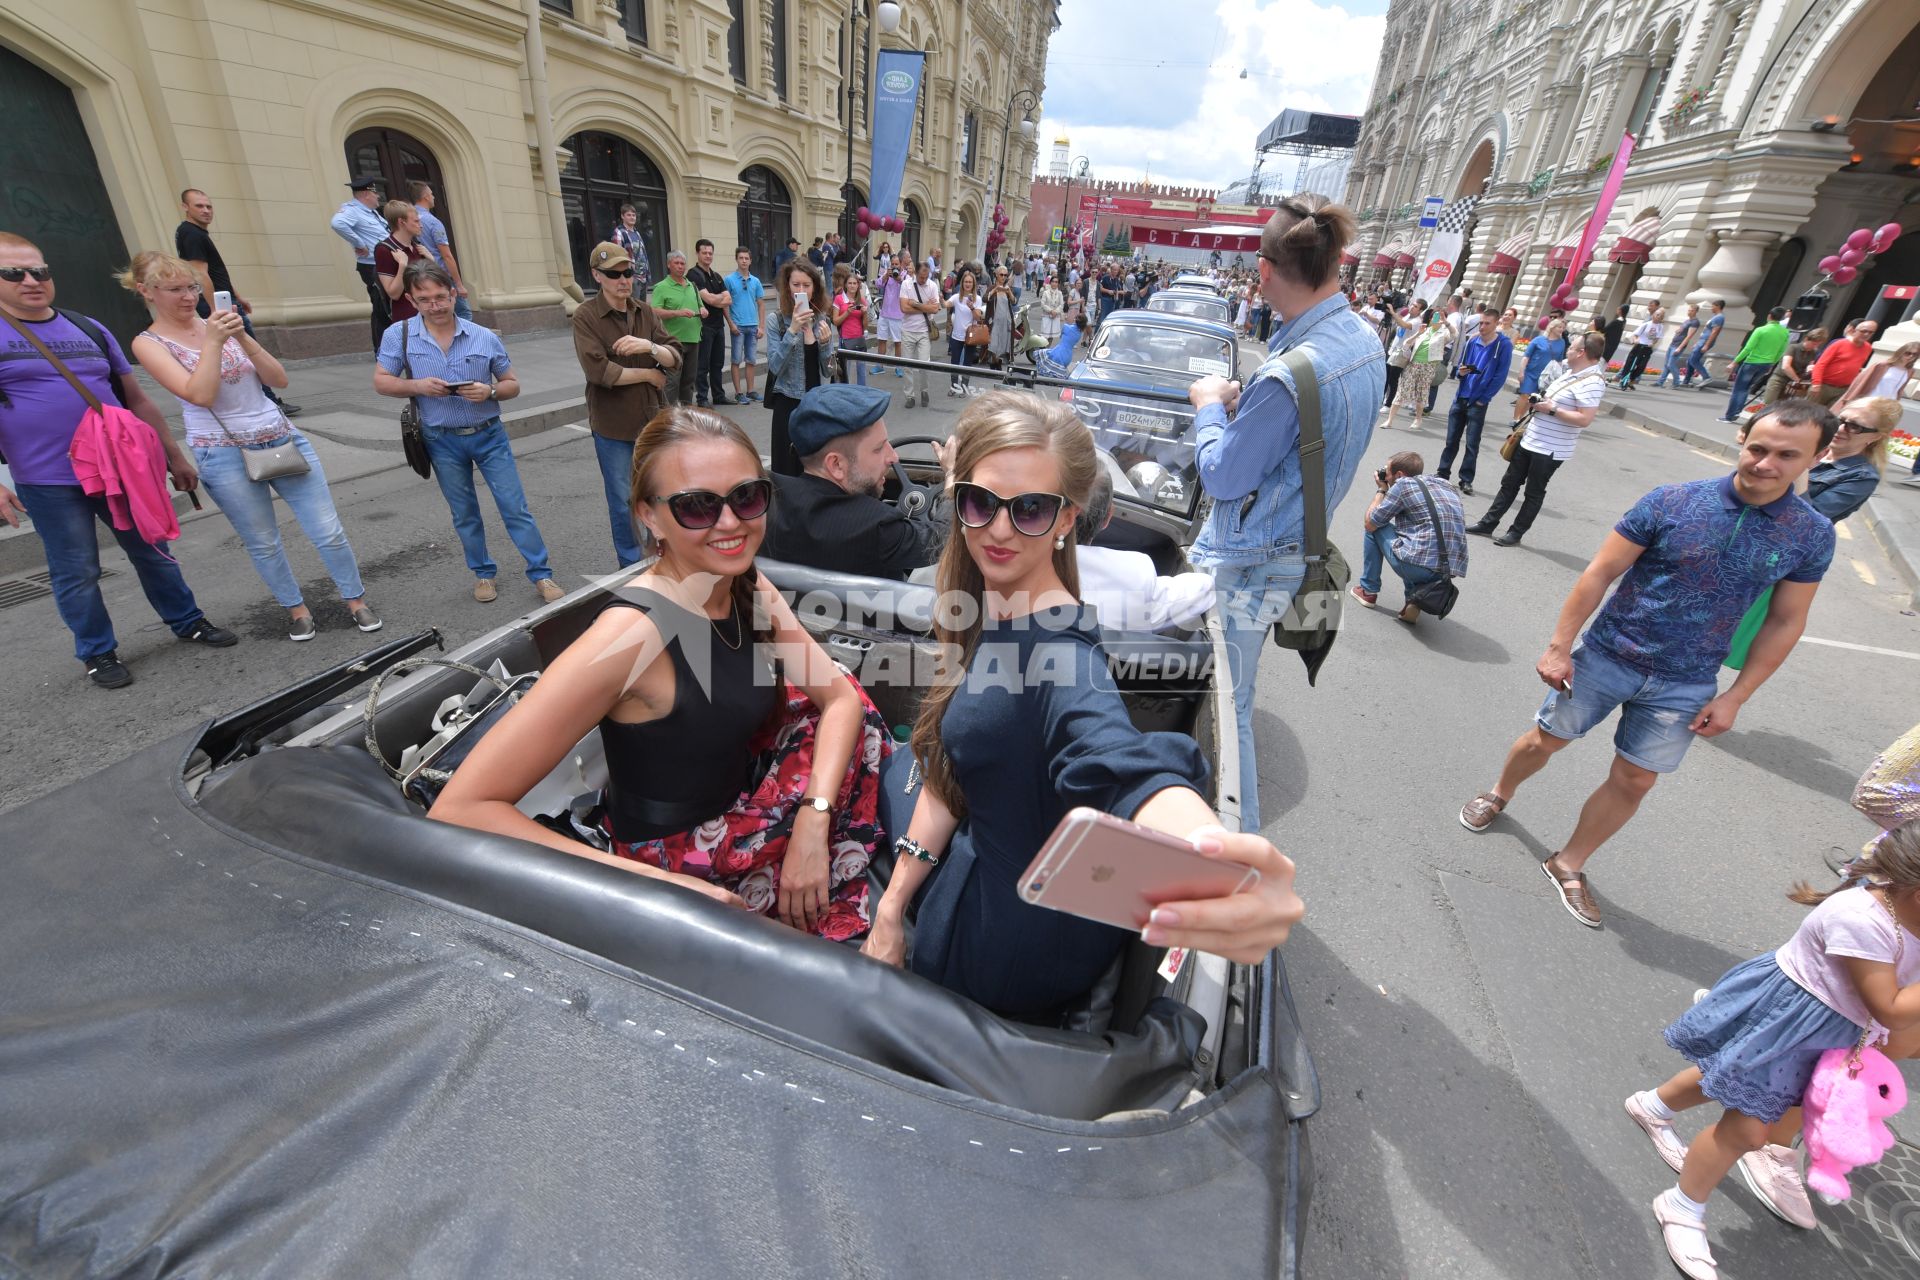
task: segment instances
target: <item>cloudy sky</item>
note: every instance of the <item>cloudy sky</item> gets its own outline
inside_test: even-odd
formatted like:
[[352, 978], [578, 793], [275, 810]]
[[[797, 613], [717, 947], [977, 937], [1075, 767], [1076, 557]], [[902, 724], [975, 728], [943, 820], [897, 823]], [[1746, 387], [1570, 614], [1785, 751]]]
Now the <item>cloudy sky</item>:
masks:
[[[1256, 135], [1283, 108], [1300, 108], [1358, 115], [1365, 108], [1384, 28], [1385, 0], [1062, 0], [1060, 25], [1050, 43], [1038, 165], [1044, 173], [1057, 135], [1070, 135], [1073, 156], [1085, 155], [1095, 177], [1220, 186], [1250, 173]], [[1290, 171], [1297, 159], [1275, 158]]]

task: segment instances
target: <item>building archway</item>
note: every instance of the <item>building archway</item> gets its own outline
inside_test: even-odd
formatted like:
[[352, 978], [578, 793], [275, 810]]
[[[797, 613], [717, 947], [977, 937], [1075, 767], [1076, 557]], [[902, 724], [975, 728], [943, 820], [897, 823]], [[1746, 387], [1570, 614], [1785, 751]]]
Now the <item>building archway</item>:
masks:
[[793, 234], [793, 216], [791, 192], [786, 183], [766, 165], [752, 165], [738, 175], [747, 188], [738, 205], [738, 243], [752, 251], [756, 273], [770, 286], [773, 282], [773, 263]]
[[0, 45], [0, 111], [15, 139], [5, 183], [0, 185], [0, 226], [31, 239], [56, 269], [61, 307], [99, 318], [124, 344], [151, 322], [138, 297], [116, 286], [105, 269], [128, 261], [126, 244], [73, 92], [63, 81], [10, 49]]
[[586, 292], [597, 291], [586, 259], [595, 245], [612, 237], [623, 203], [635, 206], [638, 229], [643, 238], [650, 275], [655, 280], [662, 278], [666, 253], [671, 248], [667, 190], [663, 171], [644, 150], [618, 134], [589, 130], [574, 134], [562, 144], [568, 154], [561, 164], [560, 185], [568, 232], [569, 254], [576, 283]]
[[449, 205], [446, 185], [438, 158], [428, 145], [411, 134], [395, 128], [376, 126], [357, 129], [345, 138], [344, 149], [349, 175], [356, 178], [370, 173], [383, 179], [383, 201], [409, 200], [412, 182], [425, 182], [433, 188], [436, 199], [435, 213], [448, 227], [451, 236], [454, 232], [454, 217]]
[[917, 259], [921, 256], [924, 224], [925, 220], [920, 204], [914, 198], [908, 197], [903, 202], [903, 219], [907, 229], [902, 233], [900, 244]]

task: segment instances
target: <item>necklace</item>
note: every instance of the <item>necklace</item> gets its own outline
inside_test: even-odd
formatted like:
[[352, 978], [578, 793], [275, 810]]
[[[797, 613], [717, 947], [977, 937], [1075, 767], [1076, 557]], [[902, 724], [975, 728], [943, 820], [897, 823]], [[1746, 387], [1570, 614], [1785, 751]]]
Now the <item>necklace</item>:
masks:
[[719, 627], [719, 620], [710, 617], [709, 622], [717, 638], [731, 650], [738, 651], [744, 639], [742, 622], [739, 616], [737, 604], [730, 604], [730, 615], [734, 621], [734, 639], [729, 642]]

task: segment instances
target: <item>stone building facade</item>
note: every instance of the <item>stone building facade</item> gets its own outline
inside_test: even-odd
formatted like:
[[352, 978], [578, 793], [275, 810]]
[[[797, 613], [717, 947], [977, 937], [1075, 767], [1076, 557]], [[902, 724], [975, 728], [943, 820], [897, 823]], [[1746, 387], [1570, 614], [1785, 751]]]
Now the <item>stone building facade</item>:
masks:
[[[1013, 225], [1023, 224], [1036, 147], [1005, 119], [1015, 93], [1042, 90], [1047, 44], [1056, 25], [1054, 0], [904, 0], [898, 33], [886, 36], [855, 0], [10, 0], [0, 11], [0, 228], [34, 237], [59, 268], [62, 305], [98, 310], [124, 331], [144, 321], [133, 299], [115, 297], [106, 276], [140, 248], [171, 247], [182, 187], [204, 188], [216, 204], [215, 239], [267, 342], [285, 354], [305, 355], [364, 350], [366, 301], [347, 247], [327, 227], [352, 171], [383, 171], [394, 195], [412, 178], [433, 181], [480, 319], [508, 331], [557, 325], [581, 294], [587, 249], [609, 234], [620, 202], [637, 205], [657, 273], [668, 250], [712, 238], [723, 262], [746, 239], [764, 270], [789, 233], [803, 240], [844, 226], [869, 189], [866, 96], [873, 54], [885, 46], [927, 50], [929, 59], [902, 192], [910, 244], [976, 253], [1007, 137], [1005, 202]], [[850, 196], [845, 85], [851, 49], [855, 97]]]
[[[1397, 246], [1417, 257], [1426, 235], [1416, 225], [1423, 200], [1479, 197], [1453, 282], [1537, 316], [1565, 271], [1549, 265], [1555, 247], [1580, 233], [1624, 131], [1638, 139], [1622, 187], [1579, 288], [1581, 312], [1724, 298], [1729, 338], [1738, 338], [1768, 306], [1789, 303], [1821, 278], [1816, 263], [1856, 226], [1920, 225], [1920, 11], [1911, 0], [1601, 0], [1394, 0], [1345, 196], [1361, 220], [1357, 278], [1410, 282], [1411, 272], [1373, 267], [1380, 250]], [[1831, 286], [1827, 323], [1865, 313], [1883, 285], [1920, 281], [1920, 235], [1908, 235], [1850, 286]]]

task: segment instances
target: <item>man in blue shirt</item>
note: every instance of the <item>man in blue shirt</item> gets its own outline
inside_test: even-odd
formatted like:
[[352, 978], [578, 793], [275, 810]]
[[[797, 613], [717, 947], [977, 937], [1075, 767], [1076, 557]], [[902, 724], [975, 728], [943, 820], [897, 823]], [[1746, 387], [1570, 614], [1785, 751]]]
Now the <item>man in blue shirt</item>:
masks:
[[454, 282], [455, 294], [454, 312], [462, 320], [472, 320], [468, 291], [452, 247], [445, 223], [432, 212], [438, 201], [431, 185], [417, 180], [411, 186], [411, 199], [417, 210], [421, 227], [417, 240], [447, 272]]
[[[750, 248], [742, 246], [735, 251], [736, 271], [725, 277], [724, 282], [730, 301], [727, 313], [727, 323], [731, 336], [731, 379], [735, 400], [745, 404], [759, 399], [755, 386], [757, 348], [765, 286], [751, 271], [752, 256]], [[742, 391], [743, 372], [745, 387]]]
[[1435, 473], [1440, 479], [1450, 479], [1454, 460], [1464, 441], [1464, 456], [1460, 462], [1459, 492], [1471, 495], [1487, 408], [1492, 399], [1503, 390], [1512, 359], [1512, 340], [1498, 330], [1498, 315], [1488, 310], [1478, 316], [1478, 329], [1455, 363], [1459, 382], [1449, 416], [1446, 439]]
[[[1625, 825], [1660, 775], [1677, 769], [1694, 737], [1726, 733], [1746, 701], [1783, 661], [1802, 632], [1812, 598], [1831, 560], [1835, 538], [1832, 524], [1792, 489], [1832, 440], [1838, 421], [1810, 401], [1788, 400], [1763, 412], [1747, 431], [1733, 475], [1661, 487], [1644, 496], [1617, 524], [1568, 596], [1536, 673], [1551, 689], [1531, 728], [1512, 745], [1496, 785], [1465, 804], [1458, 818], [1470, 831], [1485, 831], [1510, 802], [1517, 788], [1564, 746], [1621, 710], [1610, 777], [1588, 798], [1570, 840], [1542, 865], [1570, 914], [1587, 927], [1600, 928], [1600, 916], [1581, 869], [1596, 849]], [[1717, 674], [1744, 614], [1771, 587], [1772, 601], [1739, 675], [1725, 692], [1718, 691]], [[1597, 607], [1601, 610], [1576, 647], [1575, 637]], [[1616, 578], [1619, 587], [1600, 607]]]
[[1712, 313], [1701, 328], [1699, 338], [1687, 359], [1682, 385], [1690, 387], [1694, 385], [1693, 379], [1697, 374], [1700, 378], [1703, 390], [1711, 377], [1704, 363], [1706, 354], [1712, 350], [1724, 327], [1724, 300], [1714, 299], [1710, 303]]
[[389, 229], [383, 216], [377, 211], [381, 205], [380, 187], [383, 180], [378, 174], [363, 174], [348, 183], [352, 195], [330, 219], [330, 228], [351, 246], [354, 254], [356, 270], [366, 288], [371, 306], [370, 324], [373, 348], [378, 353], [384, 332], [391, 321], [391, 301], [379, 281], [374, 262], [374, 248], [388, 238]]
[[1260, 818], [1252, 713], [1257, 667], [1274, 623], [1283, 616], [1306, 574], [1300, 421], [1285, 355], [1296, 348], [1310, 359], [1318, 385], [1326, 509], [1330, 516], [1352, 482], [1368, 444], [1385, 383], [1384, 355], [1377, 331], [1351, 310], [1339, 285], [1339, 255], [1356, 233], [1351, 213], [1316, 196], [1296, 196], [1280, 204], [1263, 231], [1258, 265], [1260, 290], [1281, 318], [1267, 358], [1242, 393], [1238, 383], [1216, 375], [1202, 376], [1188, 390], [1194, 407], [1194, 466], [1214, 506], [1191, 552], [1192, 563], [1214, 574], [1232, 667], [1240, 762], [1239, 792], [1241, 829], [1259, 831]]
[[555, 602], [565, 594], [552, 575], [547, 549], [530, 511], [497, 403], [518, 396], [520, 388], [504, 347], [495, 332], [454, 315], [454, 283], [445, 269], [430, 261], [416, 261], [405, 270], [406, 290], [419, 315], [390, 328], [382, 343], [373, 380], [377, 393], [415, 401], [434, 476], [451, 511], [467, 564], [474, 575], [473, 599], [485, 603], [497, 600], [497, 565], [490, 556], [472, 472], [478, 468], [513, 543], [526, 561], [526, 575], [544, 602]]

